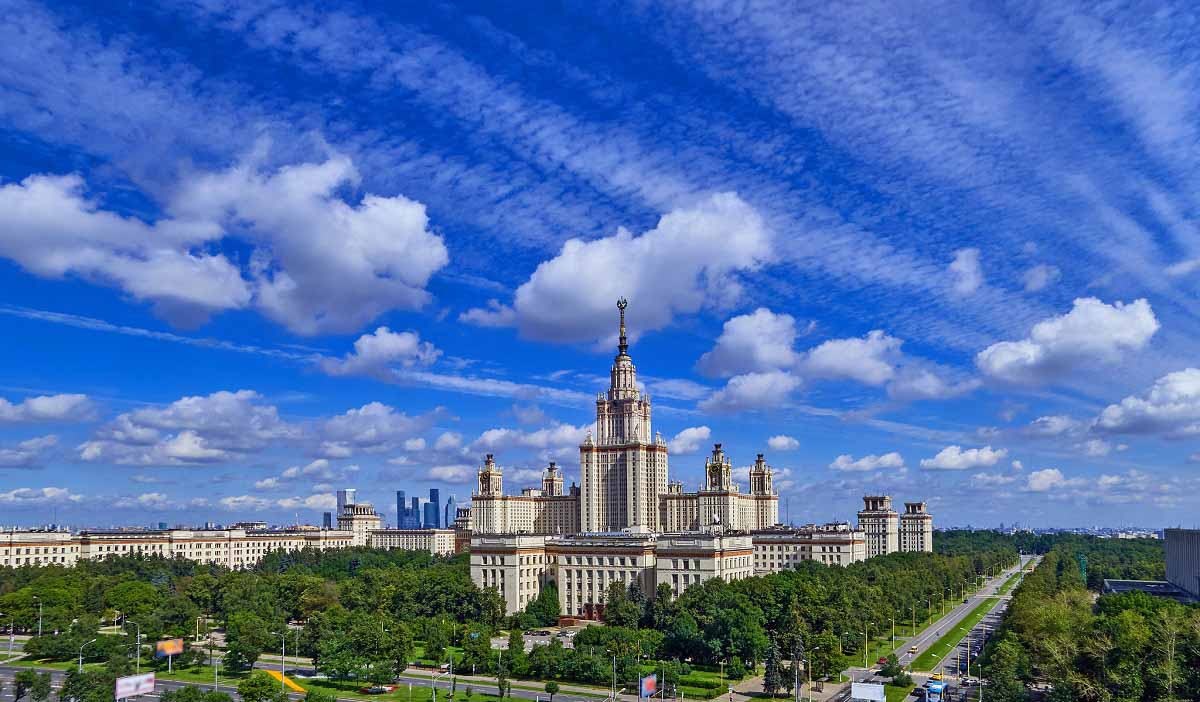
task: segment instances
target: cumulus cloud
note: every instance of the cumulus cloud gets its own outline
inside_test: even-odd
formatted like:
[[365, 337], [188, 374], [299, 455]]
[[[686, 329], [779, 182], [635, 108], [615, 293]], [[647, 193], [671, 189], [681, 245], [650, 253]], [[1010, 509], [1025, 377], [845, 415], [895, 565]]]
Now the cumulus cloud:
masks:
[[776, 314], [765, 308], [759, 308], [752, 313], [733, 317], [724, 323], [723, 330], [712, 350], [702, 355], [697, 364], [699, 371], [711, 376], [728, 377], [749, 372], [759, 372], [792, 367], [800, 358], [793, 348], [796, 336], [795, 318], [786, 314]]
[[51, 505], [76, 503], [82, 501], [82, 496], [72, 493], [69, 489], [60, 487], [44, 487], [40, 488], [19, 488], [4, 492], [0, 492], [0, 504], [10, 508], [19, 509], [25, 507], [39, 507]]
[[935, 470], [966, 470], [975, 468], [992, 466], [1007, 455], [1007, 449], [994, 450], [989, 446], [965, 450], [954, 444], [941, 450], [938, 454], [931, 458], [920, 460], [921, 468]]
[[1027, 338], [1017, 341], [1006, 341], [993, 344], [976, 355], [976, 365], [984, 374], [1001, 381], [1029, 384], [1045, 382], [1069, 372], [1081, 364], [1092, 362], [1113, 363], [1125, 353], [1141, 349], [1158, 330], [1159, 324], [1148, 302], [1144, 299], [1110, 305], [1095, 298], [1078, 298], [1069, 313], [1042, 321], [1035, 325]]
[[1027, 434], [1038, 437], [1054, 437], [1078, 433], [1086, 428], [1082, 422], [1066, 415], [1050, 415], [1039, 417], [1031, 422], [1026, 430]]
[[318, 451], [320, 455], [329, 458], [344, 458], [362, 452], [377, 452], [389, 450], [405, 441], [429, 430], [445, 412], [440, 408], [426, 414], [410, 416], [380, 402], [372, 402], [328, 419], [321, 424], [319, 432], [322, 440]]
[[254, 285], [256, 306], [265, 314], [297, 333], [308, 334], [354, 331], [390, 309], [418, 309], [431, 298], [424, 288], [432, 274], [446, 265], [449, 255], [441, 237], [430, 230], [425, 205], [399, 195], [388, 197], [366, 193], [358, 204], [348, 204], [338, 194], [359, 181], [359, 173], [348, 156], [331, 152], [323, 162], [289, 165], [273, 171], [263, 166], [266, 148], [262, 145], [251, 157], [223, 172], [197, 174], [186, 178], [170, 201], [169, 210], [183, 220], [213, 222], [233, 229], [256, 246], [249, 273]]
[[1106, 456], [1112, 452], [1113, 448], [1111, 444], [1101, 439], [1089, 439], [1078, 446], [1084, 455], [1090, 457], [1101, 457]]
[[462, 446], [463, 438], [460, 434], [453, 432], [444, 432], [438, 436], [435, 442], [435, 449], [439, 451], [447, 451], [456, 449]]
[[1148, 391], [1140, 396], [1128, 396], [1118, 403], [1107, 406], [1094, 421], [1093, 426], [1095, 430], [1111, 434], [1161, 434], [1168, 437], [1188, 437], [1200, 434], [1200, 369], [1188, 368], [1183, 370], [1170, 373], [1158, 379]]
[[853, 338], [829, 340], [812, 349], [806, 354], [802, 366], [807, 376], [830, 378], [849, 378], [867, 385], [882, 385], [895, 376], [895, 363], [898, 359], [902, 341], [879, 330], [874, 330], [862, 338]]
[[424, 438], [416, 438], [404, 440], [403, 447], [405, 451], [414, 452], [423, 451], [426, 447], [426, 442]]
[[980, 262], [980, 251], [976, 248], [966, 248], [956, 251], [954, 259], [948, 268], [952, 281], [952, 288], [956, 294], [965, 296], [974, 293], [983, 283], [984, 278]]
[[720, 193], [694, 205], [664, 214], [655, 228], [638, 236], [622, 228], [615, 235], [590, 241], [572, 239], [566, 242], [557, 256], [540, 264], [530, 278], [517, 289], [511, 310], [499, 305], [463, 313], [464, 320], [515, 324], [525, 337], [554, 341], [614, 341], [616, 332], [614, 302], [622, 295], [632, 301], [627, 321], [632, 334], [664, 328], [678, 314], [693, 313], [707, 306], [726, 307], [741, 297], [738, 273], [755, 270], [772, 259], [771, 237], [762, 216], [734, 193]]
[[782, 371], [771, 371], [762, 373], [749, 373], [731, 378], [724, 387], [700, 402], [699, 406], [703, 411], [730, 412], [758, 409], [771, 409], [785, 404], [793, 391], [801, 385], [801, 380], [792, 374]]
[[910, 362], [897, 369], [895, 376], [887, 386], [888, 397], [901, 401], [948, 399], [966, 394], [980, 387], [980, 380], [972, 378], [953, 379], [950, 373], [931, 364], [922, 364]]
[[30, 397], [17, 404], [0, 397], [0, 423], [35, 422], [70, 422], [91, 420], [95, 414], [95, 406], [85, 394], [59, 394], [55, 395]]
[[446, 483], [457, 484], [465, 483], [473, 481], [476, 476], [476, 469], [470, 465], [458, 464], [451, 465], [440, 465], [432, 467], [429, 471], [428, 476], [430, 480]]
[[458, 321], [482, 327], [510, 327], [515, 325], [517, 318], [514, 310], [496, 299], [489, 299], [485, 308], [473, 308], [460, 313], [458, 317]]
[[1058, 280], [1061, 276], [1061, 270], [1055, 266], [1045, 264], [1041, 264], [1028, 269], [1022, 276], [1025, 292], [1039, 292]]
[[388, 367], [396, 366], [405, 368], [432, 364], [442, 353], [430, 342], [423, 342], [416, 332], [394, 332], [382, 325], [372, 333], [362, 335], [354, 343], [354, 350], [341, 359], [325, 358], [321, 361], [322, 370], [331, 375], [374, 374]]
[[574, 426], [569, 424], [557, 423], [543, 428], [531, 431], [506, 428], [493, 428], [485, 431], [470, 444], [473, 450], [496, 451], [505, 448], [519, 447], [537, 449], [568, 449], [576, 447], [584, 440], [587, 431], [591, 429], [591, 425]]
[[274, 440], [292, 438], [298, 434], [297, 428], [281, 420], [275, 407], [264, 403], [258, 393], [247, 389], [234, 392], [221, 391], [205, 396], [184, 397], [164, 407], [145, 408], [121, 414], [78, 447], [80, 458], [88, 462], [105, 461], [128, 465], [175, 465], [198, 464], [224, 460], [261, 450]]
[[251, 289], [238, 267], [222, 254], [201, 250], [221, 237], [221, 229], [212, 220], [188, 218], [162, 220], [152, 225], [102, 210], [99, 203], [86, 197], [84, 180], [77, 175], [37, 175], [0, 187], [0, 229], [6, 233], [0, 240], [0, 255], [13, 261], [32, 274], [48, 278], [61, 278], [71, 275], [118, 288], [135, 299], [152, 302], [161, 316], [187, 322], [202, 321], [209, 312], [246, 307], [251, 300]]
[[1052, 468], [1033, 471], [1027, 475], [1025, 489], [1031, 492], [1047, 492], [1079, 487], [1085, 485], [1087, 481], [1081, 478], [1067, 479], [1059, 469]]
[[306, 483], [336, 481], [345, 480], [349, 475], [358, 471], [358, 466], [352, 465], [336, 468], [328, 459], [320, 458], [303, 465], [296, 465], [286, 468], [278, 475], [256, 481], [254, 485], [257, 490], [269, 491], [285, 488], [292, 482], [303, 479]]
[[10, 447], [0, 446], [0, 468], [33, 468], [41, 465], [49, 452], [58, 445], [58, 437], [54, 435], [47, 435], [21, 441]]
[[710, 440], [711, 432], [709, 426], [701, 426], [687, 428], [677, 433], [668, 445], [669, 451], [674, 454], [688, 454], [697, 451], [702, 444], [706, 444]]
[[779, 451], [791, 451], [797, 449], [800, 444], [798, 440], [793, 437], [786, 435], [777, 435], [769, 438], [767, 443], [771, 449]]
[[1017, 475], [998, 473], [976, 473], [971, 476], [969, 483], [975, 487], [996, 487], [1010, 484], [1015, 482], [1019, 479]]
[[851, 472], [863, 472], [884, 469], [899, 469], [905, 467], [903, 457], [897, 452], [892, 452], [880, 455], [867, 455], [856, 460], [849, 454], [839, 455], [829, 466], [832, 470]]
[[277, 500], [275, 504], [280, 508], [287, 509], [295, 509], [300, 508], [318, 510], [328, 510], [336, 507], [336, 496], [332, 493], [320, 493], [302, 497], [293, 497]]

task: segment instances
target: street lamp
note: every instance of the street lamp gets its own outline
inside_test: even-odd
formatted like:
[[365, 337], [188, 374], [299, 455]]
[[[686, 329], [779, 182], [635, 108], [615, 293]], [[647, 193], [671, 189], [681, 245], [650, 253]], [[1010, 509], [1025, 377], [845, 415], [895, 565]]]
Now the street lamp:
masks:
[[875, 624], [869, 622], [864, 624], [864, 668], [868, 668], [868, 661], [867, 663], [868, 656], [869, 634], [869, 627]]
[[135, 665], [136, 669], [135, 674], [140, 674], [141, 642], [140, 623], [136, 622], [131, 622], [126, 619], [122, 621], [125, 624], [134, 623], [137, 628], [136, 661]]
[[42, 634], [42, 620], [43, 604], [39, 596], [34, 595], [34, 599], [38, 602], [38, 636], [40, 637]]
[[82, 654], [83, 650], [86, 646], [96, 642], [96, 639], [93, 639], [83, 644], [80, 648], [79, 653], [78, 672], [82, 674], [82, 661], [83, 663]]
[[281, 684], [281, 694], [286, 695], [285, 681], [286, 673], [286, 622], [285, 620], [284, 630], [281, 634], [282, 641], [281, 658], [281, 676], [280, 680]]
[[890, 617], [892, 633], [891, 636], [891, 646], [893, 650], [896, 648], [895, 643], [896, 636], [895, 631], [895, 616]]

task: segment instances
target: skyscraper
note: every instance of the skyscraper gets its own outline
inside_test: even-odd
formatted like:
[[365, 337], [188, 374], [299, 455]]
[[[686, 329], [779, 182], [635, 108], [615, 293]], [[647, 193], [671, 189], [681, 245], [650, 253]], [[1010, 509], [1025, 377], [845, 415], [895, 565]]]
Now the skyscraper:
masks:
[[441, 509], [440, 494], [440, 490], [432, 487], [429, 491], [429, 501], [426, 506], [424, 528], [440, 528], [440, 515]]
[[399, 489], [396, 493], [396, 528], [401, 529], [405, 528], [406, 516], [407, 516], [405, 504], [405, 491]]
[[443, 528], [451, 528], [455, 520], [457, 508], [455, 495], [451, 495], [447, 500], [445, 505], [443, 523]]
[[344, 489], [336, 491], [336, 503], [338, 516], [340, 516], [347, 504], [355, 504], [356, 498], [356, 489]]
[[421, 528], [422, 522], [422, 515], [420, 507], [420, 502], [418, 497], [415, 496], [411, 498], [411, 507], [407, 517], [406, 528], [413, 529], [417, 529]]
[[610, 369], [610, 387], [606, 395], [600, 395], [596, 402], [596, 437], [589, 433], [580, 449], [581, 478], [581, 527], [585, 532], [614, 531], [630, 527], [659, 531], [659, 496], [667, 492], [668, 449], [664, 440], [651, 432], [651, 400], [637, 389], [636, 370], [628, 351], [625, 321], [626, 300], [622, 297], [617, 304], [620, 316], [618, 352]]
[[326, 529], [332, 529], [333, 525], [333, 516], [331, 512], [324, 512], [322, 526]]

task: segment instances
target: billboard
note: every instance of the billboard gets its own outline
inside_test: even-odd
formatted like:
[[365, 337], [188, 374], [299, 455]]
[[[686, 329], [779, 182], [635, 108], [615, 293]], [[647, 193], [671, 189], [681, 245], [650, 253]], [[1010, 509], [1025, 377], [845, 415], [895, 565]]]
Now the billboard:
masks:
[[155, 673], [151, 672], [146, 674], [136, 675], [117, 678], [115, 682], [115, 699], [119, 700], [125, 698], [138, 695], [153, 693], [155, 685]]
[[183, 653], [183, 639], [178, 638], [159, 641], [156, 645], [156, 657], [165, 657], [179, 655]]
[[884, 685], [872, 683], [858, 683], [856, 682], [851, 684], [851, 690], [850, 699], [856, 701], [860, 700], [872, 702], [884, 702], [886, 698], [885, 693]]
[[640, 684], [640, 696], [648, 698], [657, 693], [657, 678], [656, 674], [651, 674], [641, 679]]

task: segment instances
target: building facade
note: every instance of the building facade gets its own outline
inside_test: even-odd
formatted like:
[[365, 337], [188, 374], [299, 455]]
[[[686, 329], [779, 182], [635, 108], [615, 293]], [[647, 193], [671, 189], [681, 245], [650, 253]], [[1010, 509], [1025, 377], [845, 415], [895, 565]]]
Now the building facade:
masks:
[[456, 552], [456, 544], [455, 533], [454, 529], [380, 529], [369, 532], [369, 544], [372, 548], [426, 551], [434, 555], [450, 555]]
[[758, 576], [793, 568], [803, 561], [814, 561], [833, 566], [845, 566], [867, 559], [865, 533], [845, 523], [832, 523], [821, 525], [808, 525], [796, 528], [790, 527], [778, 527], [754, 532], [752, 536], [754, 553], [755, 572]]
[[897, 512], [891, 507], [891, 496], [864, 496], [864, 509], [858, 513], [858, 527], [866, 535], [867, 558], [899, 551], [899, 520]]
[[778, 499], [773, 486], [773, 470], [766, 464], [763, 454], [759, 454], [749, 473], [751, 488], [750, 493], [742, 493], [732, 478], [733, 469], [731, 461], [718, 442], [705, 462], [705, 482], [698, 492], [684, 493], [680, 482], [668, 483], [667, 492], [659, 497], [660, 523], [665, 532], [695, 531], [714, 525], [722, 525], [733, 531], [750, 531], [772, 527], [778, 522]]
[[1192, 597], [1200, 599], [1200, 530], [1194, 529], [1164, 529], [1166, 560], [1166, 577], [1169, 582]]
[[338, 530], [350, 532], [353, 537], [352, 546], [368, 546], [370, 533], [384, 528], [382, 518], [369, 503], [346, 503], [337, 516]]
[[905, 502], [905, 512], [899, 516], [899, 546], [901, 551], [908, 552], [932, 552], [933, 528], [933, 518], [927, 511], [927, 505], [923, 502]]
[[518, 495], [505, 495], [503, 487], [503, 470], [496, 463], [493, 454], [487, 454], [484, 463], [478, 470], [476, 487], [469, 513], [472, 533], [480, 534], [526, 533], [547, 535], [576, 533], [580, 531], [580, 490], [574, 485], [564, 494], [562, 471], [552, 461], [543, 473], [541, 489], [525, 489]]

